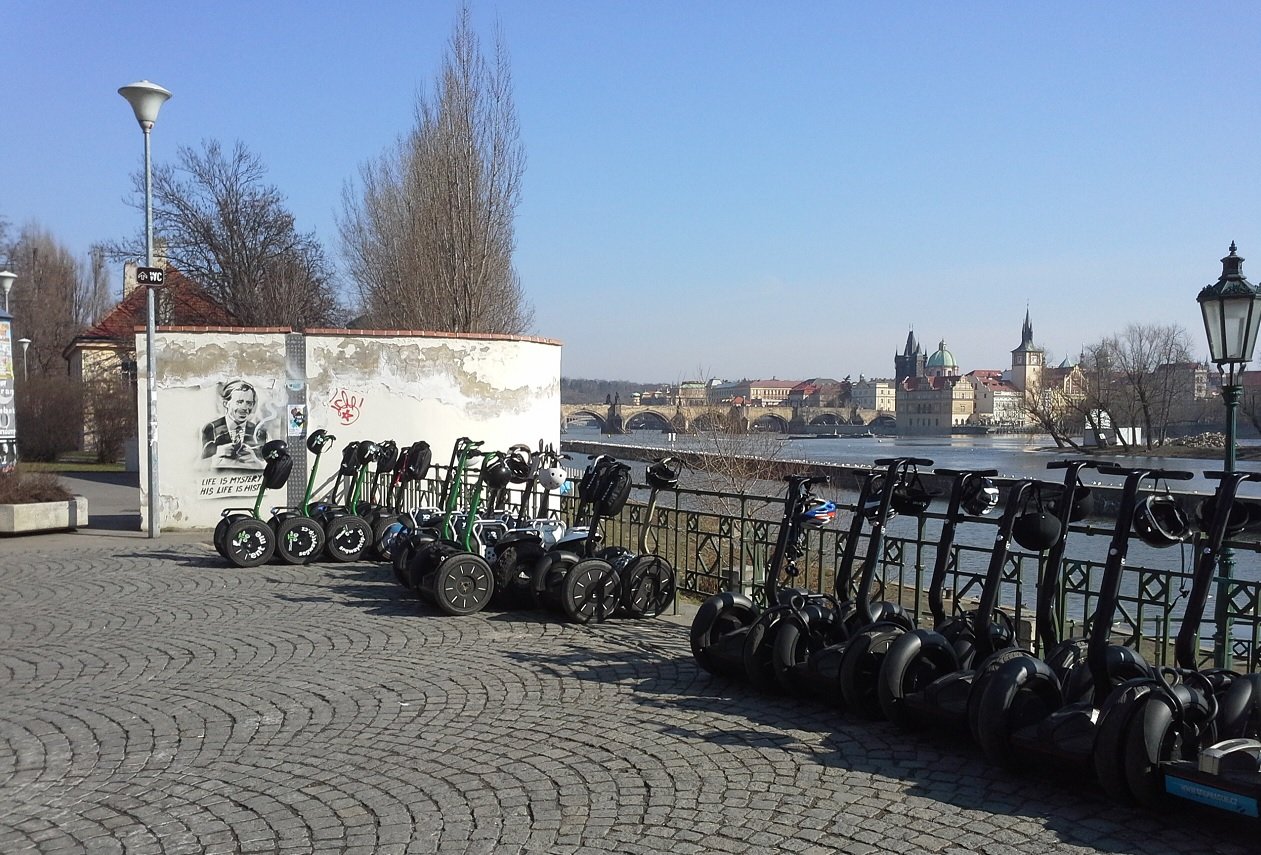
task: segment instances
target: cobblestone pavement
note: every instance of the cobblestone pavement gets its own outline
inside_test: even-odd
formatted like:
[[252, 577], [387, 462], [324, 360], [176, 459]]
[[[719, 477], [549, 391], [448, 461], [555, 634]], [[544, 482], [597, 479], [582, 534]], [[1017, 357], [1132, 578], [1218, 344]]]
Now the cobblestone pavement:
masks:
[[945, 740], [911, 740], [891, 726], [848, 720], [821, 705], [759, 695], [698, 671], [689, 655], [685, 627], [664, 620], [579, 627], [525, 612], [443, 617], [400, 592], [383, 566], [367, 564], [228, 569], [204, 542], [74, 537], [0, 548], [0, 853], [545, 853], [974, 852], [1001, 853], [1256, 853], [1254, 830], [1216, 814], [1184, 812], [1163, 816], [1113, 807], [1090, 785], [994, 772], [973, 752]]

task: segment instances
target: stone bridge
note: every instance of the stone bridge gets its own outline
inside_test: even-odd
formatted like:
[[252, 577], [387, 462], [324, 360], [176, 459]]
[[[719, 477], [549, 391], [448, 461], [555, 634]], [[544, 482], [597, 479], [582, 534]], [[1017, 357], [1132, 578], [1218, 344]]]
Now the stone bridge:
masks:
[[658, 429], [664, 432], [688, 433], [703, 430], [766, 431], [784, 433], [822, 427], [837, 427], [869, 424], [877, 412], [853, 407], [838, 407], [714, 405], [710, 406], [660, 405], [634, 405], [607, 400], [605, 404], [565, 404], [561, 406], [561, 429], [575, 421], [592, 420], [598, 423], [602, 434], [622, 434], [634, 429]]

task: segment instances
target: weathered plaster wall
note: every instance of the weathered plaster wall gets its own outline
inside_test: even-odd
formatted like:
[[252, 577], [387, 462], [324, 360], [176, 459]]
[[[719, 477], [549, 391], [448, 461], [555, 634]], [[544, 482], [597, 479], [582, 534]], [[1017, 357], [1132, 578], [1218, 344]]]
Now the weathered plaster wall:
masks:
[[[295, 457], [306, 455], [304, 441], [309, 432], [322, 428], [338, 437], [319, 468], [320, 482], [334, 473], [345, 443], [355, 440], [395, 440], [401, 447], [422, 439], [431, 443], [438, 461], [445, 462], [454, 439], [463, 436], [484, 440], [487, 449], [502, 449], [514, 443], [559, 442], [559, 378], [561, 349], [556, 342], [524, 339], [375, 334], [344, 331], [321, 331], [304, 335], [236, 330], [162, 330], [158, 334], [158, 468], [162, 529], [213, 527], [225, 507], [251, 507], [258, 490], [260, 461], [245, 447], [239, 455], [228, 450], [285, 437]], [[145, 379], [141, 376], [138, 400], [142, 493], [147, 485], [147, 427]], [[288, 503], [284, 490], [266, 495], [263, 510]], [[296, 464], [290, 482], [305, 486], [306, 466]], [[146, 366], [143, 335], [137, 335], [138, 365]], [[232, 409], [249, 414], [232, 422]], [[146, 515], [148, 499], [142, 494], [141, 514]], [[252, 389], [253, 401], [238, 381]]]

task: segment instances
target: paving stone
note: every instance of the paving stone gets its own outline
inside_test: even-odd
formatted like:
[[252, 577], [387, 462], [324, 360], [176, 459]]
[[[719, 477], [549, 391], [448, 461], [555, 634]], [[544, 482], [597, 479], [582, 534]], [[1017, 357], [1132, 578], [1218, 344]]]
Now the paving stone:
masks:
[[1153, 814], [1107, 804], [1097, 791], [1061, 780], [989, 770], [975, 751], [841, 716], [823, 704], [764, 695], [699, 672], [690, 657], [687, 627], [663, 620], [573, 626], [541, 612], [490, 612], [459, 618], [440, 615], [397, 588], [389, 568], [371, 563], [227, 569], [208, 544], [187, 537], [154, 545], [134, 538], [95, 538], [93, 548], [5, 549], [0, 582], [0, 745], [0, 840], [2, 853], [372, 853], [624, 853], [630, 855], [725, 853], [997, 853], [1079, 855], [1101, 852], [1240, 854], [1256, 852], [1252, 828], [1199, 814]]

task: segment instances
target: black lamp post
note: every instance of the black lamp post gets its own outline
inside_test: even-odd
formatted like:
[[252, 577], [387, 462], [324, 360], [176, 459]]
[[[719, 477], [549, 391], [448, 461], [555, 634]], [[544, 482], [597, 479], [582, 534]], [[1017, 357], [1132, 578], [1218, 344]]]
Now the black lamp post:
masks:
[[[1243, 259], [1236, 254], [1236, 245], [1232, 242], [1228, 256], [1222, 259], [1223, 271], [1218, 281], [1203, 288], [1197, 298], [1203, 315], [1212, 360], [1222, 373], [1222, 393], [1227, 412], [1225, 447], [1225, 470], [1234, 472], [1236, 452], [1236, 414], [1241, 395], [1243, 368], [1252, 358], [1261, 319], [1261, 294], [1242, 275]], [[1217, 667], [1229, 668], [1231, 664], [1229, 603], [1231, 581], [1233, 573], [1233, 555], [1229, 549], [1224, 549], [1220, 560], [1215, 614], [1217, 628], [1214, 656]]]

